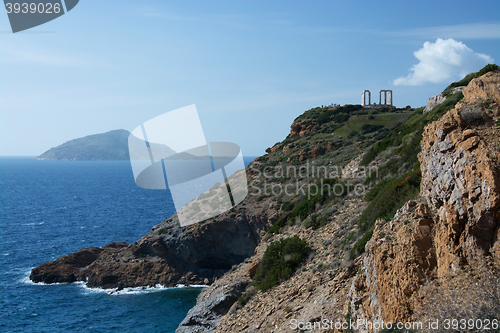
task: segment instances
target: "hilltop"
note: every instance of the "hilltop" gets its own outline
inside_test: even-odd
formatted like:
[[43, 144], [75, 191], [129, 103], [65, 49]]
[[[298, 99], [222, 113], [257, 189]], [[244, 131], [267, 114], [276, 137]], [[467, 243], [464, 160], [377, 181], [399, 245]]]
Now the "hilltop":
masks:
[[71, 140], [60, 145], [52, 148], [35, 158], [38, 160], [78, 160], [83, 161], [112, 160], [129, 160], [128, 139], [130, 132], [120, 129], [99, 134], [91, 135], [76, 139]]

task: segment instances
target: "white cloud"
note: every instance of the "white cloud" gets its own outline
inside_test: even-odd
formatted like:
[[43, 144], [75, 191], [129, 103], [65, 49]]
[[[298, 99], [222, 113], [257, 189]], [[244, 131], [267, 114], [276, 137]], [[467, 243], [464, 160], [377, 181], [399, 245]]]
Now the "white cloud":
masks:
[[450, 38], [445, 40], [438, 38], [435, 43], [429, 42], [425, 42], [422, 48], [414, 52], [415, 57], [420, 61], [410, 69], [411, 73], [404, 77], [400, 77], [394, 80], [394, 85], [421, 85], [427, 83], [440, 83], [460, 79], [469, 73], [480, 69], [489, 63], [495, 62], [490, 56], [484, 54], [476, 53], [461, 42], [455, 40]]

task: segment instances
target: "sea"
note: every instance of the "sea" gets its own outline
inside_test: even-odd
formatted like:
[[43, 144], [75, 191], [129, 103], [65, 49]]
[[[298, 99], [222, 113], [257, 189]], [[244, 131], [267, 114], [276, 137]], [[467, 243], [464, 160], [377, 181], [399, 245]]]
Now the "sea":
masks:
[[[150, 231], [153, 226], [176, 212], [169, 190], [150, 190], [139, 188], [135, 183], [129, 161], [39, 161], [29, 157], [0, 157], [0, 332], [174, 332], [187, 313], [195, 304], [202, 287], [178, 286], [174, 288], [159, 286], [152, 288], [132, 288], [119, 291], [87, 288], [83, 282], [52, 284], [34, 283], [29, 280], [30, 271], [38, 265], [86, 247], [96, 246], [101, 247], [111, 242], [123, 242], [132, 243]], [[244, 157], [246, 167], [254, 157]]]

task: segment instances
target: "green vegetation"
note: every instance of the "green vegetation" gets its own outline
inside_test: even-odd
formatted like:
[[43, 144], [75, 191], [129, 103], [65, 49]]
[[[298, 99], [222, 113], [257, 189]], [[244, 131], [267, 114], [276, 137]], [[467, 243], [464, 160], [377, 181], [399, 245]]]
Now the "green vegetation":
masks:
[[342, 137], [346, 137], [353, 131], [365, 134], [371, 132], [365, 132], [363, 126], [370, 125], [377, 126], [379, 130], [385, 127], [386, 129], [392, 128], [398, 124], [403, 122], [411, 116], [413, 112], [409, 111], [399, 113], [391, 112], [379, 113], [372, 115], [354, 115], [346, 122], [342, 124], [339, 128], [335, 130], [335, 134]]
[[167, 228], [162, 228], [158, 230], [157, 234], [160, 235], [165, 234], [169, 231], [168, 230]]
[[424, 127], [429, 123], [438, 119], [445, 113], [456, 105], [457, 102], [463, 98], [462, 91], [448, 96], [444, 102], [438, 105], [432, 110], [424, 114], [417, 111], [403, 123], [395, 127], [393, 131], [382, 140], [374, 144], [365, 155], [360, 163], [361, 166], [366, 166], [378, 156], [382, 152], [392, 147], [397, 147], [392, 155], [399, 156], [398, 161], [393, 161], [392, 166], [403, 166], [406, 164], [407, 169], [413, 168], [418, 161], [416, 156], [420, 150], [420, 143]]
[[257, 291], [254, 286], [250, 286], [237, 301], [237, 304], [241, 307], [245, 306], [248, 301], [257, 293]]
[[287, 279], [293, 274], [294, 270], [303, 260], [310, 250], [310, 248], [305, 240], [303, 240], [296, 235], [295, 236], [271, 243], [266, 250], [260, 263], [256, 273], [253, 278], [256, 287], [261, 291], [265, 291], [277, 285], [281, 282]]
[[379, 130], [385, 127], [383, 126], [385, 125], [378, 125], [368, 124], [364, 124], [361, 126], [361, 130], [363, 134], [371, 133]]
[[[307, 198], [305, 197], [294, 204], [293, 208], [290, 213], [285, 214], [280, 217], [268, 231], [269, 234], [275, 233], [279, 233], [280, 228], [286, 225], [287, 221], [293, 220], [297, 217], [304, 219], [316, 210], [316, 206], [318, 205], [324, 204], [332, 199], [331, 195], [335, 191], [326, 191], [324, 192], [319, 191], [314, 195], [312, 195]], [[338, 183], [342, 184], [343, 188], [347, 189], [348, 184], [345, 184], [336, 178], [325, 178], [315, 183], [314, 185], [317, 189], [328, 186], [331, 188]], [[319, 220], [316, 223], [316, 217], [315, 220], [310, 226], [319, 227], [326, 224], [325, 221]], [[347, 190], [343, 191], [343, 195], [347, 195]]]
[[405, 122], [400, 124], [387, 136], [373, 145], [363, 158], [360, 165], [366, 166], [381, 154], [388, 157], [387, 161], [379, 169], [378, 180], [373, 177], [369, 177], [366, 182], [378, 181], [364, 198], [370, 203], [362, 213], [358, 225], [359, 229], [365, 233], [354, 245], [351, 249], [351, 257], [363, 253], [366, 244], [372, 237], [375, 221], [380, 218], [388, 220], [392, 218], [397, 210], [407, 201], [417, 196], [420, 189], [421, 173], [417, 156], [421, 149], [420, 145], [424, 128], [428, 124], [438, 119], [457, 104], [463, 97], [462, 91], [453, 94], [449, 94], [444, 102], [425, 114], [420, 110], [416, 110]]
[[371, 227], [354, 245], [350, 251], [351, 255], [350, 257], [353, 258], [358, 255], [363, 253], [365, 251], [365, 247], [367, 243], [371, 238], [373, 234], [373, 227]]
[[295, 206], [295, 202], [291, 201], [288, 201], [284, 203], [283, 204], [281, 208], [282, 210], [287, 212], [293, 210], [294, 206]]
[[311, 228], [316, 229], [320, 228], [324, 226], [328, 223], [326, 216], [318, 216], [318, 214], [314, 214], [309, 217], [302, 223], [302, 227], [307, 228]]
[[420, 189], [421, 173], [419, 169], [404, 173], [404, 174], [398, 177], [385, 179], [375, 186], [367, 193], [365, 198], [371, 202], [361, 215], [359, 222], [359, 228], [365, 232], [372, 228], [375, 222], [379, 218], [390, 219], [399, 208], [408, 200], [417, 196]]
[[305, 119], [315, 119], [317, 124], [320, 125], [330, 122], [333, 120], [336, 122], [343, 122], [347, 121], [352, 113], [357, 110], [362, 109], [362, 105], [352, 105], [349, 104], [335, 108], [329, 107], [318, 108], [312, 109], [305, 113]]

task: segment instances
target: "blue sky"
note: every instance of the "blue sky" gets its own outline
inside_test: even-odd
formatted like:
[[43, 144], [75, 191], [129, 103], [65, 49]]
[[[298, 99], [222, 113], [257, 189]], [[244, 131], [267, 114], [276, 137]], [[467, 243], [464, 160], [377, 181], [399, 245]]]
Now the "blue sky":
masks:
[[37, 155], [70, 139], [121, 128], [131, 131], [142, 123], [165, 112], [196, 103], [207, 141], [227, 141], [239, 144], [244, 154], [251, 156], [262, 155], [266, 148], [285, 138], [294, 119], [309, 108], [329, 104], [359, 104], [362, 90], [369, 89], [375, 97], [380, 89], [393, 89], [394, 104], [399, 107], [425, 105], [429, 97], [442, 91], [450, 82], [458, 80], [465, 73], [478, 70], [491, 61], [500, 62], [500, 1], [176, 1], [82, 0], [72, 11], [53, 21], [23, 32], [12, 34], [6, 13], [0, 16], [0, 155]]

